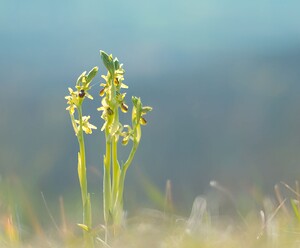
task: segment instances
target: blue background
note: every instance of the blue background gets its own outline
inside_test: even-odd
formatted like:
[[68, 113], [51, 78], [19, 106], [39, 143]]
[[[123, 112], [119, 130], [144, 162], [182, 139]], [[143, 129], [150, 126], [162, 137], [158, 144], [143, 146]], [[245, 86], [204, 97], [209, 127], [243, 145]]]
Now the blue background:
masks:
[[[265, 192], [271, 192], [274, 184], [281, 180], [292, 182], [299, 177], [300, 123], [299, 81], [300, 71], [300, 18], [298, 1], [273, 1], [267, 0], [239, 1], [235, 0], [219, 1], [208, 0], [168, 1], [138, 1], [134, 0], [124, 1], [10, 1], [0, 0], [0, 73], [1, 77], [0, 118], [0, 174], [3, 182], [13, 192], [25, 188], [29, 196], [40, 202], [39, 192], [43, 191], [47, 199], [57, 205], [57, 199], [61, 195], [71, 202], [80, 204], [76, 156], [78, 148], [66, 108], [64, 96], [68, 94], [67, 88], [73, 85], [82, 71], [89, 70], [96, 65], [100, 67], [100, 74], [105, 73], [99, 54], [100, 49], [117, 56], [126, 70], [125, 81], [128, 85], [128, 103], [131, 95], [141, 96], [144, 104], [153, 106], [154, 110], [148, 116], [148, 124], [143, 130], [142, 141], [128, 176], [125, 202], [130, 209], [148, 206], [158, 207], [155, 202], [157, 190], [163, 193], [166, 180], [172, 179], [174, 199], [179, 209], [187, 209], [196, 195], [210, 192], [209, 181], [216, 180], [238, 194], [250, 196], [254, 189]], [[104, 141], [101, 132], [96, 130], [95, 135], [87, 139], [88, 173], [95, 200], [100, 202], [103, 146]], [[85, 112], [92, 115], [91, 123], [101, 127], [102, 121], [95, 109], [101, 104], [97, 98], [100, 75], [93, 90], [95, 101], [87, 103]]]

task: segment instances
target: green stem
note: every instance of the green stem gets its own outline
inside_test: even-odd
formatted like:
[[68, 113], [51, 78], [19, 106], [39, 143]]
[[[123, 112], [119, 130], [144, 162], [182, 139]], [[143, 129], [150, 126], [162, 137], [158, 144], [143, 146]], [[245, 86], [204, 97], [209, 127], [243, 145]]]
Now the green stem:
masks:
[[126, 161], [123, 166], [122, 170], [126, 170], [124, 171], [126, 172], [130, 165], [133, 159], [139, 144], [140, 143], [134, 143], [130, 153], [127, 160]]
[[[120, 168], [120, 166], [118, 160], [118, 134], [115, 134], [113, 138], [112, 139], [112, 165], [113, 169], [112, 178], [112, 195], [113, 211], [114, 213], [119, 210], [115, 209], [115, 203], [119, 186]], [[113, 123], [117, 123], [119, 126], [119, 112], [118, 107], [119, 106], [115, 105], [113, 110], [114, 114]], [[115, 87], [112, 87], [113, 95], [116, 95], [115, 91]]]
[[78, 131], [78, 129], [75, 121], [74, 114], [71, 114], [71, 112], [68, 114], [70, 114], [71, 122], [76, 135], [77, 135]]
[[[86, 166], [85, 147], [84, 136], [82, 126], [83, 126], [82, 113], [82, 109], [80, 105], [78, 108], [79, 126], [79, 128], [77, 134], [78, 141], [79, 145], [79, 150], [80, 157], [77, 159], [80, 159], [80, 166], [78, 169], [78, 174], [80, 183], [82, 199], [83, 213], [83, 224], [87, 226], [90, 231], [92, 224], [91, 208], [90, 197], [88, 193], [87, 187]], [[84, 230], [83, 233], [85, 240], [86, 243], [93, 247], [93, 241], [91, 236]]]
[[124, 185], [126, 174], [127, 171], [133, 159], [137, 149], [138, 145], [138, 143], [134, 143], [130, 153], [127, 160], [126, 161], [123, 166], [119, 177], [118, 192], [117, 192], [115, 204], [116, 204], [116, 208], [120, 209], [120, 211], [118, 213], [118, 218], [120, 221], [122, 216], [121, 216], [123, 209], [123, 201]]
[[[120, 168], [118, 160], [118, 156], [117, 152], [118, 148], [118, 144], [116, 140], [116, 137], [113, 138], [112, 146], [112, 150], [113, 166], [113, 180], [112, 197], [113, 201], [115, 201], [117, 196], [119, 186]], [[114, 208], [115, 202], [112, 203], [114, 204], [113, 206]]]
[[[87, 188], [86, 169], [85, 149], [83, 130], [82, 128], [83, 124], [82, 117], [82, 112], [81, 105], [79, 108], [78, 106], [79, 124], [79, 128], [77, 136], [79, 144], [80, 152], [80, 162], [81, 166], [79, 172], [78, 170], [80, 181], [81, 190], [82, 198], [82, 202], [84, 210], [83, 211], [85, 214], [85, 205], [87, 198]], [[84, 218], [83, 221], [86, 226], [87, 222], [86, 224], [86, 218]]]
[[111, 143], [109, 135], [109, 131], [107, 127], [105, 131], [106, 139], [106, 153], [104, 159], [104, 169], [103, 188], [103, 197], [104, 219], [107, 227], [109, 223], [111, 218], [110, 218], [111, 198], [111, 174], [110, 170], [111, 164]]

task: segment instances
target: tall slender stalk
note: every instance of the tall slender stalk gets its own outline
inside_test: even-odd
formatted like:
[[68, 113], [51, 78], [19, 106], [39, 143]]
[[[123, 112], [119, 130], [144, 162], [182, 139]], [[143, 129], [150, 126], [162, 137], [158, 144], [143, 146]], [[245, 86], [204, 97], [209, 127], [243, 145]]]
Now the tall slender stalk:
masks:
[[[80, 105], [78, 108], [79, 125], [79, 129], [77, 135], [77, 137], [79, 145], [79, 153], [80, 165], [78, 168], [78, 174], [80, 181], [81, 192], [82, 198], [83, 209], [84, 214], [85, 212], [86, 205], [85, 205], [87, 198], [87, 187], [86, 168], [85, 148], [83, 129], [82, 128], [83, 124], [82, 115], [82, 108]], [[87, 225], [86, 217], [87, 216], [83, 215], [83, 223]]]
[[[69, 110], [70, 115], [73, 128], [78, 141], [79, 146], [78, 159], [78, 174], [81, 192], [83, 217], [82, 224], [78, 224], [83, 230], [85, 245], [89, 247], [94, 247], [93, 238], [90, 232], [92, 228], [92, 216], [90, 196], [88, 192], [88, 188], [86, 172], [86, 157], [85, 152], [84, 131], [87, 135], [92, 133], [92, 129], [96, 129], [96, 127], [89, 123], [89, 116], [83, 116], [82, 111], [82, 104], [85, 97], [93, 99], [91, 95], [89, 95], [88, 91], [91, 87], [90, 86], [91, 81], [95, 76], [99, 68], [95, 67], [86, 75], [86, 72], [82, 73], [78, 79], [75, 86], [77, 90], [73, 92], [73, 89], [69, 88], [70, 95], [65, 97], [68, 101], [68, 105], [67, 110]], [[77, 120], [74, 115], [77, 109]]]
[[[108, 225], [112, 225], [115, 234], [122, 224], [123, 220], [123, 199], [124, 185], [126, 173], [133, 159], [141, 138], [141, 124], [146, 124], [146, 120], [142, 116], [153, 109], [150, 107], [143, 107], [140, 99], [136, 97], [132, 98], [133, 105], [132, 116], [132, 126], [126, 125], [122, 125], [119, 120], [119, 109], [126, 113], [128, 109], [124, 99], [126, 94], [121, 92], [121, 88], [129, 88], [123, 83], [124, 77], [124, 70], [119, 62], [117, 58], [113, 58], [112, 55], [108, 55], [104, 52], [100, 51], [103, 62], [108, 71], [107, 76], [103, 75], [105, 82], [100, 85], [104, 88], [100, 92], [100, 96], [103, 96], [102, 105], [98, 110], [102, 111], [101, 118], [105, 120], [105, 122], [101, 130], [105, 130], [106, 144], [106, 153], [104, 161], [103, 203], [104, 207], [104, 220], [108, 231]], [[127, 145], [129, 140], [133, 140], [132, 149], [125, 163], [121, 167], [118, 158], [118, 144], [120, 137], [123, 137], [122, 144]], [[123, 130], [127, 127], [127, 131]]]
[[[79, 128], [77, 136], [79, 145], [79, 155], [78, 160], [80, 160], [80, 162], [78, 162], [78, 174], [80, 183], [82, 199], [83, 213], [83, 225], [85, 226], [90, 230], [92, 226], [92, 216], [90, 198], [90, 194], [88, 193], [87, 184], [86, 167], [85, 146], [83, 130], [82, 108], [80, 105], [78, 108]], [[83, 233], [85, 241], [89, 246], [93, 245], [93, 242], [91, 237], [87, 231], [83, 229]]]
[[104, 157], [104, 169], [103, 188], [103, 200], [104, 218], [106, 226], [108, 226], [110, 219], [111, 199], [111, 170], [110, 172], [111, 166], [111, 142], [108, 137], [109, 135], [108, 130], [106, 130], [106, 153]]

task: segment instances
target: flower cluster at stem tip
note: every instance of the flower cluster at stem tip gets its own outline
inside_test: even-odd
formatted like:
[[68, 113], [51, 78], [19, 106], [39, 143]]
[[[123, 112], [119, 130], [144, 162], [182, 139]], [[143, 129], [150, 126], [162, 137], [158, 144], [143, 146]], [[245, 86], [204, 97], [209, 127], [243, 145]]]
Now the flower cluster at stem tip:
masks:
[[[73, 127], [76, 135], [77, 135], [81, 127], [83, 131], [87, 134], [91, 134], [92, 133], [92, 129], [96, 129], [98, 128], [90, 123], [89, 122], [90, 116], [82, 116], [82, 114], [81, 107], [83, 102], [86, 97], [92, 100], [93, 100], [93, 97], [88, 92], [91, 88], [90, 84], [96, 75], [98, 71], [98, 67], [94, 67], [87, 75], [85, 70], [78, 78], [75, 86], [76, 90], [75, 91], [71, 88], [68, 88], [69, 92], [69, 95], [64, 98], [67, 100], [68, 107], [65, 109], [69, 111], [71, 118]], [[75, 113], [75, 109], [79, 110], [78, 111], [79, 119], [75, 119], [74, 115]]]
[[[105, 82], [100, 84], [102, 88], [98, 94], [103, 98], [101, 102], [102, 106], [97, 109], [98, 111], [102, 111], [101, 118], [105, 121], [100, 131], [108, 130], [109, 136], [110, 138], [114, 136], [118, 140], [119, 136], [123, 136], [122, 144], [127, 145], [128, 141], [131, 140], [135, 143], [139, 143], [141, 137], [140, 124], [146, 126], [147, 122], [144, 116], [146, 113], [152, 110], [152, 108], [148, 106], [143, 106], [140, 98], [133, 96], [132, 99], [133, 106], [132, 113], [132, 126], [126, 125], [123, 126], [119, 121], [118, 111], [119, 107], [124, 114], [129, 110], [125, 100], [126, 93], [121, 93], [121, 88], [126, 89], [129, 87], [123, 83], [125, 70], [123, 69], [123, 65], [119, 63], [118, 59], [101, 51], [100, 51], [103, 62], [108, 71], [107, 75], [101, 75]], [[75, 86], [76, 90], [68, 88], [70, 94], [64, 98], [67, 100], [68, 107], [65, 109], [69, 111], [71, 118], [73, 127], [77, 136], [80, 126], [86, 134], [91, 134], [93, 129], [97, 129], [97, 127], [89, 123], [90, 116], [80, 116], [82, 113], [81, 108], [83, 101], [86, 97], [92, 100], [94, 99], [88, 92], [91, 88], [91, 83], [98, 71], [98, 67], [94, 67], [88, 74], [85, 70], [78, 78]], [[79, 120], [75, 119], [74, 115], [76, 109], [78, 110]], [[127, 128], [127, 132], [123, 130]]]
[[[129, 140], [133, 140], [134, 144], [138, 144], [141, 137], [140, 124], [146, 125], [147, 121], [143, 116], [148, 112], [152, 110], [152, 108], [148, 106], [143, 107], [140, 98], [132, 96], [132, 101], [133, 105], [132, 114], [132, 127], [128, 125], [123, 125], [119, 122], [118, 109], [125, 113], [129, 110], [125, 100], [126, 93], [121, 93], [121, 89], [126, 89], [129, 87], [123, 83], [125, 70], [123, 68], [123, 64], [120, 64], [117, 58], [113, 58], [113, 56], [109, 55], [102, 51], [100, 51], [103, 62], [108, 71], [107, 75], [101, 75], [105, 82], [100, 84], [102, 88], [98, 94], [103, 98], [101, 102], [102, 106], [97, 109], [98, 111], [102, 111], [101, 118], [105, 121], [100, 131], [108, 130], [109, 138], [115, 137], [117, 141], [121, 135], [123, 137], [122, 144], [127, 145]], [[127, 131], [123, 131], [126, 127]]]

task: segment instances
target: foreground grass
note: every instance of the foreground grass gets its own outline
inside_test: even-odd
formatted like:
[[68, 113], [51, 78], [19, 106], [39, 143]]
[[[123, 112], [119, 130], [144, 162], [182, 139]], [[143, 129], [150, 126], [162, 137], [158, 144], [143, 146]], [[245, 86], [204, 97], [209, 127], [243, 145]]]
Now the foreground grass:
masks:
[[[298, 218], [298, 210], [297, 191], [290, 188], [294, 193], [296, 197], [290, 200], [284, 198], [277, 188], [274, 199], [265, 198], [262, 203], [261, 210], [258, 208], [243, 215], [239, 213], [238, 209], [234, 209], [235, 214], [230, 215], [212, 214], [209, 205], [205, 197], [197, 197], [194, 202], [191, 211], [190, 216], [185, 218], [172, 213], [166, 204], [166, 211], [161, 211], [150, 209], [146, 209], [126, 219], [126, 223], [118, 235], [109, 237], [107, 243], [104, 242], [105, 231], [105, 227], [100, 225], [93, 228], [93, 234], [95, 243], [95, 247], [113, 247], [117, 248], [146, 247], [186, 248], [201, 247], [230, 247], [234, 248], [247, 247], [299, 247], [300, 243], [300, 222]], [[35, 235], [28, 235], [25, 237], [24, 232], [13, 216], [9, 215], [2, 218], [1, 226], [0, 247], [87, 247], [81, 234], [81, 229], [74, 224], [65, 223], [51, 231], [41, 230]], [[166, 202], [168, 201], [168, 194], [166, 194]]]

